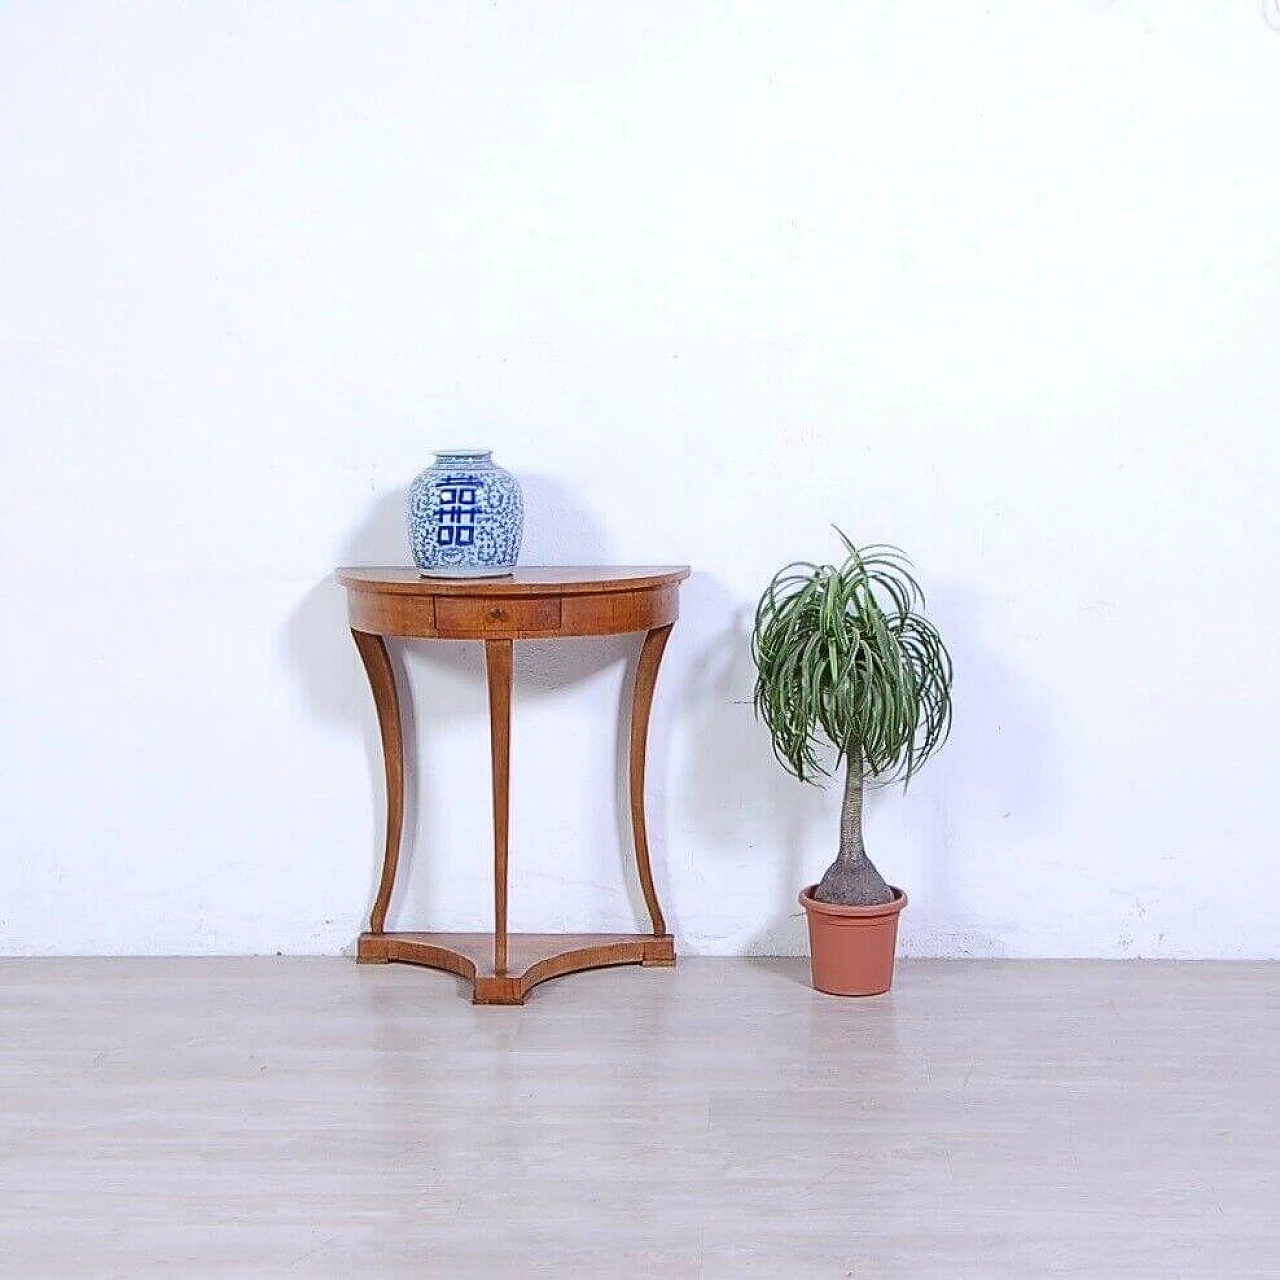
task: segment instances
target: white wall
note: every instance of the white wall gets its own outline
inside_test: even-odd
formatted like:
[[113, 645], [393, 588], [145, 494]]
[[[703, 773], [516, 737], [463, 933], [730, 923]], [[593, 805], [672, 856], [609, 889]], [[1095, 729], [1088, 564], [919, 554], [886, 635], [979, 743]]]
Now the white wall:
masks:
[[[745, 614], [781, 561], [835, 552], [829, 522], [912, 551], [958, 665], [955, 738], [909, 793], [876, 796], [868, 840], [886, 874], [911, 892], [903, 946], [914, 955], [1275, 956], [1280, 950], [1275, 468], [1280, 401], [1280, 14], [1251, 0], [1023, 3], [306, 4], [66, 5], [33, 2], [0, 8], [0, 421], [3, 425], [3, 858], [0, 862], [0, 950], [17, 953], [332, 952], [350, 948], [372, 895], [381, 791], [371, 704], [329, 572], [338, 563], [403, 563], [406, 485], [439, 443], [485, 443], [526, 482], [529, 562], [694, 563], [655, 710], [652, 805], [659, 886], [686, 953], [801, 950], [795, 891], [832, 853], [836, 795], [802, 790], [778, 771], [750, 710]], [[616, 713], [628, 649], [623, 642], [518, 651], [512, 910], [516, 927], [630, 928], [641, 905], [619, 850]], [[463, 645], [410, 652], [423, 760], [412, 877], [396, 914], [420, 926], [484, 927], [488, 917], [487, 731], [479, 655]]]

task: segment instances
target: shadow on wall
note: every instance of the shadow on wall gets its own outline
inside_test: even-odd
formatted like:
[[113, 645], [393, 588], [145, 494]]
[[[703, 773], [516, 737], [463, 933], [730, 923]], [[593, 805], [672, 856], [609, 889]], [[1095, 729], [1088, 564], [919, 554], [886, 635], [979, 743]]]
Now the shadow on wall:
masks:
[[[681, 694], [694, 754], [680, 798], [683, 819], [698, 833], [698, 844], [724, 852], [715, 864], [692, 868], [712, 942], [728, 942], [754, 955], [796, 954], [804, 950], [802, 912], [794, 899], [806, 876], [805, 852], [816, 826], [825, 820], [824, 797], [817, 789], [803, 786], [783, 771], [772, 754], [768, 733], [756, 720], [752, 703], [755, 672], [749, 648], [753, 606], [735, 606], [726, 588], [708, 574], [695, 574], [688, 585], [687, 617], [715, 619], [719, 629], [684, 636], [686, 646], [698, 645], [683, 674]], [[773, 867], [769, 921], [747, 939], [740, 937], [741, 922], [759, 913], [755, 897], [761, 863]]]
[[[445, 813], [444, 797], [433, 792], [432, 746], [447, 736], [449, 721], [485, 715], [484, 649], [482, 643], [399, 640], [388, 646], [399, 689], [406, 747], [406, 791], [405, 834], [397, 881], [397, 902], [408, 897], [411, 915], [432, 900], [431, 882], [438, 869], [429, 858], [415, 877], [415, 848], [421, 843], [419, 813]], [[370, 818], [368, 900], [372, 903], [381, 869], [385, 807], [384, 771], [375, 711], [363, 670], [349, 633], [344, 590], [328, 575], [306, 594], [289, 617], [286, 640], [289, 656], [313, 704], [326, 718], [360, 727], [370, 776], [374, 780]], [[610, 562], [607, 539], [598, 521], [557, 480], [521, 473], [527, 520], [521, 554], [521, 564], [597, 564]], [[569, 641], [521, 642], [515, 670], [515, 700], [552, 694], [626, 660], [629, 665], [621, 699], [627, 713], [638, 648], [632, 636]], [[406, 528], [407, 486], [379, 496], [343, 544], [339, 558], [345, 566], [410, 565]], [[620, 855], [637, 920], [646, 918], [630, 855], [630, 835], [625, 803], [620, 810]], [[624, 797], [628, 725], [625, 717], [618, 730], [619, 795]], [[418, 720], [411, 691], [421, 684], [430, 685], [429, 714]], [[662, 753], [650, 742], [650, 775]], [[650, 816], [650, 838], [655, 845], [658, 826]]]
[[[948, 644], [955, 667], [953, 732], [948, 743], [911, 786], [927, 800], [916, 834], [926, 847], [923, 878], [915, 888], [907, 887], [913, 905], [902, 917], [903, 955], [996, 957], [1022, 953], [1015, 943], [1023, 928], [1019, 916], [994, 910], [963, 886], [970, 882], [985, 887], [1025, 859], [1059, 804], [1061, 765], [1047, 700], [981, 640], [984, 623], [995, 612], [972, 589], [945, 585], [929, 591], [929, 612]], [[901, 802], [901, 787], [873, 790], [868, 803], [869, 826], [892, 830], [892, 819], [880, 819], [881, 809]], [[962, 872], [955, 866], [958, 855], [966, 860]]]
[[[344, 591], [332, 576], [327, 576], [310, 589], [290, 615], [286, 631], [286, 644], [292, 667], [301, 680], [313, 707], [330, 720], [360, 728], [368, 770], [375, 779], [369, 825], [369, 903], [373, 901], [381, 866], [385, 796], [380, 740], [370, 692], [349, 631]], [[339, 557], [343, 565], [393, 565], [407, 562], [405, 521], [408, 487], [380, 495], [345, 541]], [[405, 831], [413, 831], [416, 819], [415, 799], [414, 752], [407, 752]], [[407, 686], [402, 654], [393, 646], [390, 657], [401, 689]], [[411, 703], [402, 706], [406, 742], [417, 737]]]

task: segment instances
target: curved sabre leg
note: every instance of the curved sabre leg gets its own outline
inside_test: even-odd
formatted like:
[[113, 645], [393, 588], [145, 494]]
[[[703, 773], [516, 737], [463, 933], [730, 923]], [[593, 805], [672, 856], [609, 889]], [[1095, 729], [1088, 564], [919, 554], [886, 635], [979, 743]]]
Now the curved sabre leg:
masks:
[[372, 690], [378, 717], [386, 778], [387, 815], [386, 820], [386, 840], [381, 878], [370, 921], [370, 933], [382, 934], [394, 884], [401, 842], [404, 811], [404, 764], [402, 731], [398, 694], [394, 674], [383, 637], [377, 635], [353, 630], [352, 635], [365, 667]]
[[630, 807], [638, 873], [655, 936], [666, 934], [665, 921], [658, 901], [651, 870], [645, 812], [645, 774], [648, 730], [653, 697], [660, 664], [673, 623], [649, 631], [644, 640], [637, 668], [633, 698], [630, 743]]

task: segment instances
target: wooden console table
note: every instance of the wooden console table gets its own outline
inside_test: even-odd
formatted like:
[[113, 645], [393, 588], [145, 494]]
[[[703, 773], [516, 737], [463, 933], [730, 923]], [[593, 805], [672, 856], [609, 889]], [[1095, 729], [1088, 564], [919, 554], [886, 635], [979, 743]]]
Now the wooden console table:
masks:
[[[451, 971], [471, 980], [475, 1004], [522, 1004], [529, 989], [543, 980], [582, 969], [621, 964], [670, 967], [675, 961], [673, 939], [667, 932], [651, 873], [644, 804], [646, 745], [652, 700], [662, 655], [677, 614], [679, 585], [689, 574], [688, 568], [575, 568], [522, 568], [506, 578], [448, 579], [422, 577], [412, 568], [341, 568], [336, 576], [346, 589], [351, 630], [370, 681], [378, 715], [386, 775], [386, 843], [380, 883], [367, 932], [359, 938], [357, 960], [368, 963], [405, 962]], [[600, 636], [645, 631], [633, 693], [630, 740], [630, 807], [638, 874], [653, 928], [648, 935], [508, 935], [507, 922], [511, 694], [514, 640]], [[458, 934], [383, 931], [394, 887], [404, 816], [404, 747], [398, 695], [384, 637], [485, 641], [490, 716], [494, 843], [494, 933]]]

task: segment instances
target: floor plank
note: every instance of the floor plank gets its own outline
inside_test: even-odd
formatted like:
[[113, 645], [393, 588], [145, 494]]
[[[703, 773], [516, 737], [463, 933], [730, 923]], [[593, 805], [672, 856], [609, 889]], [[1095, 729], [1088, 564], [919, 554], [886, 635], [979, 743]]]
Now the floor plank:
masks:
[[1054, 962], [906, 962], [891, 996], [862, 1002], [824, 997], [808, 988], [803, 961], [682, 961], [677, 970], [610, 969], [575, 975], [536, 988], [523, 1008], [474, 1008], [450, 974], [324, 959], [56, 960], [0, 960], [0, 1274], [7, 1276], [627, 1276], [652, 1267], [671, 1277], [1243, 1277], [1280, 1275], [1280, 1089], [1280, 966], [1267, 964]]

